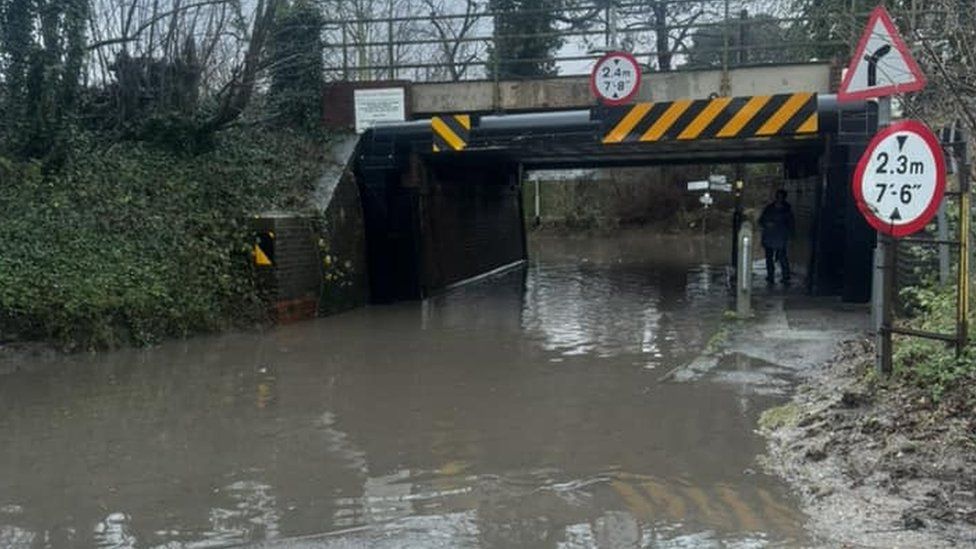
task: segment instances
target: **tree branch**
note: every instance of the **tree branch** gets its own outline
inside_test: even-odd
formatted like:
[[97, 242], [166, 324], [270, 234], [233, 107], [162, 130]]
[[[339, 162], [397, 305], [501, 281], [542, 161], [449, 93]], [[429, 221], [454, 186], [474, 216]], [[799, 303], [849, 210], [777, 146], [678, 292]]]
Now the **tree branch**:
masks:
[[121, 37], [101, 40], [88, 45], [86, 50], [93, 51], [107, 46], [132, 42], [138, 40], [141, 33], [150, 28], [160, 21], [176, 14], [194, 9], [212, 5], [231, 4], [235, 0], [207, 0], [179, 7], [163, 12], [159, 13], [146, 22], [141, 25], [130, 35], [125, 34]]

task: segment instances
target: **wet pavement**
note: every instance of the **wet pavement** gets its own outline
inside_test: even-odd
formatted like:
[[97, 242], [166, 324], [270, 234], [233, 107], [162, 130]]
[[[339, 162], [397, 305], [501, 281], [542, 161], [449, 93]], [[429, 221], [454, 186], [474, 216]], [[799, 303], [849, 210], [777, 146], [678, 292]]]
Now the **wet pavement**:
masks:
[[790, 377], [775, 369], [753, 384], [757, 358], [724, 357], [699, 376], [668, 376], [676, 367], [693, 363], [718, 330], [728, 302], [724, 279], [725, 248], [707, 249], [685, 240], [633, 236], [613, 239], [537, 239], [528, 269], [472, 284], [425, 302], [368, 308], [263, 333], [243, 333], [168, 343], [152, 349], [74, 356], [7, 357], [0, 380], [0, 547], [214, 547], [243, 544], [277, 547], [748, 547], [804, 544], [803, 517], [781, 482], [760, 472], [755, 460], [764, 443], [753, 431], [760, 411], [783, 401]]

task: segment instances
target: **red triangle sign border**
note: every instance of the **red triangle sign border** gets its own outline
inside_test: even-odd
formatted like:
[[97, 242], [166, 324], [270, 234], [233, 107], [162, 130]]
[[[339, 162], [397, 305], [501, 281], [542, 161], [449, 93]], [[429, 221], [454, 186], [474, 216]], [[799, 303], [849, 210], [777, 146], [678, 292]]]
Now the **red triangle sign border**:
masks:
[[[899, 93], [913, 92], [923, 89], [927, 83], [926, 77], [908, 49], [889, 13], [883, 5], [879, 5], [871, 13], [867, 24], [849, 64], [842, 83], [837, 94], [838, 101], [850, 101], [861, 100]], [[872, 31], [879, 19], [882, 22], [892, 39], [894, 47], [904, 59], [914, 77], [913, 82], [871, 88], [850, 93], [846, 91], [850, 85], [856, 68], [863, 57]]]

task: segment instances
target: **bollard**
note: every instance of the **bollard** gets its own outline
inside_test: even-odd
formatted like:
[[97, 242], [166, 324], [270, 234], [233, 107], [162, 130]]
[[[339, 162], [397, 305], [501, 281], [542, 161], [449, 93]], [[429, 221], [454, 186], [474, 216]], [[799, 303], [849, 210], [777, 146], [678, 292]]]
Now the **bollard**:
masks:
[[752, 271], [753, 230], [751, 221], [746, 219], [742, 221], [737, 237], [738, 246], [737, 271], [736, 313], [739, 318], [746, 318], [751, 317]]

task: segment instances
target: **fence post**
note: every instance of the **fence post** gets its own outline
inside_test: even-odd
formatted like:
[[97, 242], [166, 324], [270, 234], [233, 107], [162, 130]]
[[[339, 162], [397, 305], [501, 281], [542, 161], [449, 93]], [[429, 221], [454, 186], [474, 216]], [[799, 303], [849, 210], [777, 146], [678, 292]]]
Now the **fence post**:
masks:
[[725, 0], [724, 5], [723, 36], [722, 63], [722, 71], [720, 88], [721, 96], [731, 96], [729, 72], [729, 24], [730, 26], [729, 13], [730, 7], [729, 0]]
[[615, 50], [619, 47], [618, 44], [617, 29], [616, 6], [615, 7], [616, 0], [611, 0], [608, 2], [607, 13], [607, 23], [608, 27], [607, 42], [607, 48]]
[[748, 56], [746, 46], [745, 48], [748, 20], [748, 9], [741, 9], [739, 16], [739, 21], [736, 46], [737, 50], [737, 66], [745, 66], [748, 62]]
[[957, 294], [958, 303], [957, 308], [957, 356], [962, 354], [968, 342], [968, 321], [970, 305], [969, 300], [969, 269], [970, 253], [969, 248], [971, 219], [970, 206], [970, 191], [968, 149], [968, 141], [964, 138], [960, 141], [959, 164], [959, 239], [960, 245], [958, 274], [959, 284]]
[[389, 80], [396, 80], [395, 62], [394, 59], [393, 24], [392, 12], [388, 21], [387, 44], [387, 49], [389, 68]]
[[493, 82], [492, 99], [494, 112], [499, 112], [501, 106], [499, 72], [500, 68], [499, 51], [496, 40], [494, 53], [492, 61], [493, 65]]
[[342, 56], [343, 80], [348, 82], [349, 78], [348, 48], [348, 37], [345, 20], [341, 23], [342, 39]]

